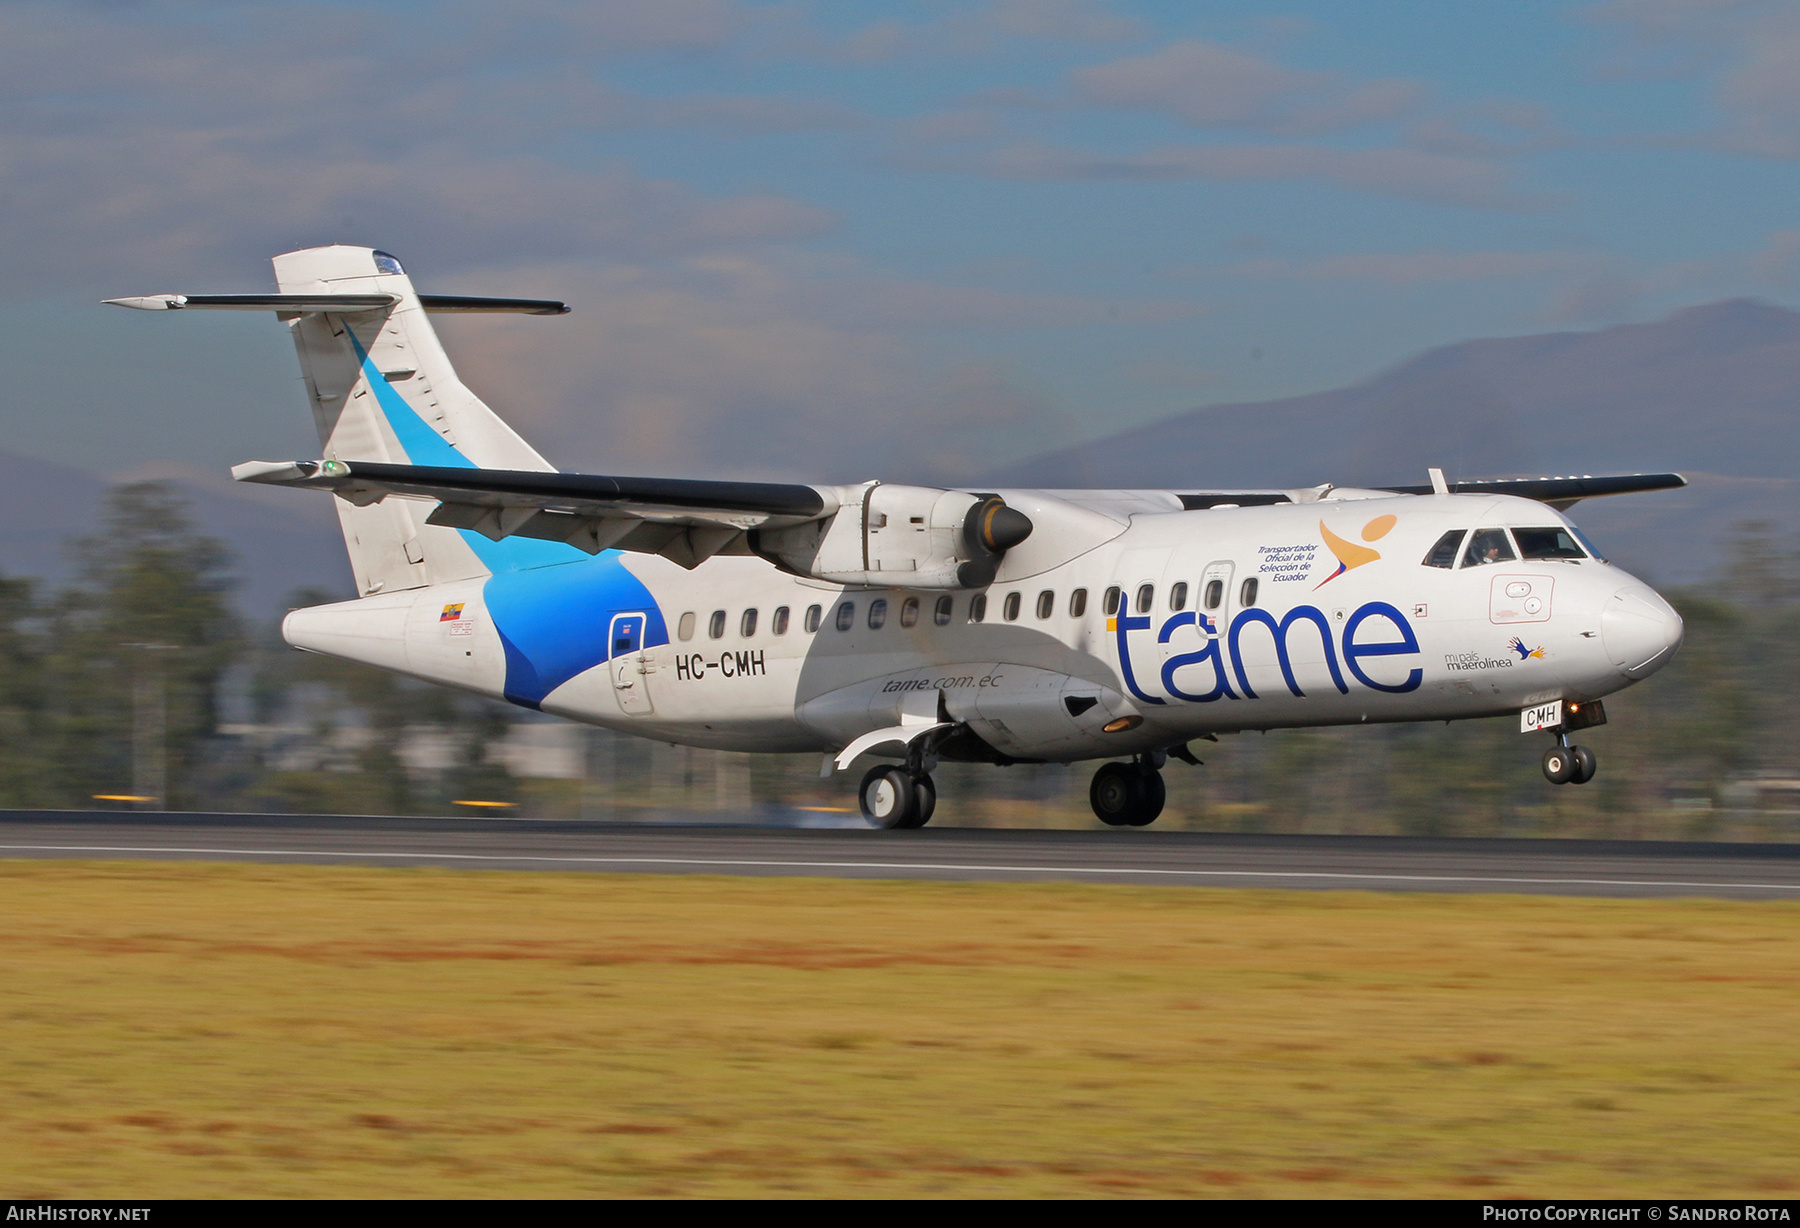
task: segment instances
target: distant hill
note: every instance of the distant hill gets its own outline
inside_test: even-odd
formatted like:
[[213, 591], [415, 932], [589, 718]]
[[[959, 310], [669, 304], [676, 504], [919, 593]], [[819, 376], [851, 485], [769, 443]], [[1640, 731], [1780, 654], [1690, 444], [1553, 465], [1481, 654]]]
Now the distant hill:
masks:
[[1660, 321], [1591, 331], [1472, 341], [1434, 349], [1351, 387], [1276, 401], [1210, 406], [1101, 440], [1024, 461], [1000, 475], [995, 484], [1070, 487], [1381, 485], [1422, 482], [1428, 465], [1458, 477], [1676, 470], [1695, 482], [1690, 490], [1581, 503], [1572, 514], [1624, 566], [1663, 583], [1691, 583], [1715, 572], [1718, 547], [1739, 520], [1761, 518], [1800, 533], [1800, 312], [1744, 299], [1681, 310]]
[[[255, 498], [175, 481], [198, 527], [233, 548], [241, 581], [237, 595], [239, 608], [253, 617], [270, 617], [287, 608], [286, 597], [297, 586], [323, 588], [349, 598], [354, 592], [345, 550], [330, 500], [296, 494], [287, 508]], [[103, 479], [72, 468], [0, 451], [0, 574], [39, 576], [55, 584], [72, 574], [67, 542], [96, 530], [108, 485]]]

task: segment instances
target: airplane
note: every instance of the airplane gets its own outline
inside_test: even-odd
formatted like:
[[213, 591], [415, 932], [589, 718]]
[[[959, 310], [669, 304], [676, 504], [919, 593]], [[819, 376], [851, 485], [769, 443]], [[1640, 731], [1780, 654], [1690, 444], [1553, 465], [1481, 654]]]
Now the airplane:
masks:
[[1197, 762], [1189, 743], [1239, 731], [1510, 716], [1551, 740], [1541, 767], [1552, 784], [1587, 783], [1598, 761], [1569, 735], [1606, 722], [1603, 698], [1666, 666], [1683, 640], [1682, 619], [1655, 590], [1605, 560], [1564, 513], [1578, 499], [1685, 486], [1678, 473], [1448, 482], [1436, 468], [1426, 484], [1382, 488], [1033, 490], [932, 488], [879, 481], [812, 485], [560, 473], [459, 380], [427, 317], [436, 312], [567, 313], [561, 301], [419, 294], [392, 254], [336, 244], [275, 256], [276, 294], [150, 295], [105, 301], [141, 310], [272, 310], [292, 334], [322, 445], [319, 458], [237, 464], [236, 480], [332, 493], [360, 596], [288, 613], [281, 632], [290, 645], [634, 735], [726, 751], [823, 753], [822, 776], [874, 755], [858, 791], [861, 812], [877, 828], [920, 828], [934, 815], [939, 762], [1058, 763], [1100, 759], [1089, 793], [1096, 818], [1111, 826], [1147, 826], [1164, 809], [1166, 761]]

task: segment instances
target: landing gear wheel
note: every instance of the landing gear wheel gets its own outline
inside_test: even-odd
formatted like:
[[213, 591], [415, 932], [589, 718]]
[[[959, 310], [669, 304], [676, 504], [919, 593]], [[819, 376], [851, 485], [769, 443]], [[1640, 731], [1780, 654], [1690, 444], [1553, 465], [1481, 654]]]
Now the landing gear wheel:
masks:
[[1096, 772], [1090, 787], [1090, 803], [1097, 817], [1110, 826], [1146, 826], [1161, 813], [1167, 794], [1159, 772], [1134, 763], [1112, 762], [1102, 765]]
[[935, 810], [937, 796], [934, 783], [928, 774], [923, 774], [913, 778], [916, 800], [916, 816], [910, 827], [924, 827], [930, 820]]
[[1574, 748], [1567, 748], [1560, 746], [1553, 746], [1545, 754], [1542, 761], [1542, 769], [1546, 778], [1553, 784], [1561, 785], [1568, 783], [1574, 778], [1577, 766]]
[[1131, 819], [1138, 807], [1142, 791], [1141, 779], [1133, 764], [1110, 762], [1102, 765], [1096, 772], [1090, 786], [1090, 803], [1097, 817], [1108, 826], [1125, 826], [1131, 824]]
[[919, 796], [912, 776], [900, 767], [876, 766], [866, 774], [859, 789], [859, 800], [862, 814], [877, 827], [889, 829], [919, 826]]
[[1153, 823], [1163, 810], [1166, 802], [1166, 787], [1160, 771], [1143, 766], [1139, 770], [1143, 780], [1143, 801], [1142, 808], [1131, 822], [1132, 826], [1143, 827]]
[[1597, 757], [1588, 747], [1575, 746], [1568, 749], [1574, 760], [1574, 770], [1569, 782], [1576, 784], [1584, 784], [1590, 781], [1597, 771]]

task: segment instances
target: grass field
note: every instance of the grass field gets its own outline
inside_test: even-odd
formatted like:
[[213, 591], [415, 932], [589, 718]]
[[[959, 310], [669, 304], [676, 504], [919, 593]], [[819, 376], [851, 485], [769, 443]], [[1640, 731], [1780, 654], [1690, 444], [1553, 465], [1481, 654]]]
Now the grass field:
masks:
[[90, 862], [0, 862], [0, 1194], [7, 1197], [745, 1195], [1752, 1196], [1800, 1189], [1800, 906], [1784, 904], [592, 875]]

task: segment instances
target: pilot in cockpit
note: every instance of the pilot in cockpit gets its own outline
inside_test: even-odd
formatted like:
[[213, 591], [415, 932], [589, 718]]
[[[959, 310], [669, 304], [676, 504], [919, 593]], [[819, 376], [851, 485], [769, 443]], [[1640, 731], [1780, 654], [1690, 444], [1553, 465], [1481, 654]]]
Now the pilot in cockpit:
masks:
[[1473, 533], [1463, 561], [1465, 567], [1483, 565], [1512, 560], [1514, 556], [1511, 546], [1503, 529], [1480, 529]]

